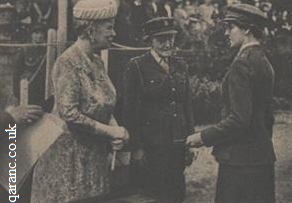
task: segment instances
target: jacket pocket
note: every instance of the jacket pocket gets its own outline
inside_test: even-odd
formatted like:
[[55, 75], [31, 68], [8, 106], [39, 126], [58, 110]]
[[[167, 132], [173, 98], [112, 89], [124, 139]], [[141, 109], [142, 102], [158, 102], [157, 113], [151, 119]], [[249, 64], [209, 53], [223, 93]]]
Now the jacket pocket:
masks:
[[142, 134], [142, 138], [145, 142], [145, 144], [149, 144], [153, 145], [154, 144], [158, 144], [160, 141], [161, 134], [160, 123], [160, 119], [158, 118], [148, 118], [150, 119], [145, 119], [142, 123], [141, 128]]

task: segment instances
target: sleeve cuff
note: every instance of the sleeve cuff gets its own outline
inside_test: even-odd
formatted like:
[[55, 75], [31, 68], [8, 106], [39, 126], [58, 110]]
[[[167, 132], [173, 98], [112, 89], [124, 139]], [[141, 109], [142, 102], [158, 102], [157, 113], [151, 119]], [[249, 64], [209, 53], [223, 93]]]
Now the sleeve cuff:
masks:
[[216, 131], [214, 127], [211, 127], [206, 129], [202, 131], [201, 132], [201, 138], [203, 142], [204, 145], [208, 147], [214, 146], [215, 144], [215, 138], [216, 134], [215, 136]]

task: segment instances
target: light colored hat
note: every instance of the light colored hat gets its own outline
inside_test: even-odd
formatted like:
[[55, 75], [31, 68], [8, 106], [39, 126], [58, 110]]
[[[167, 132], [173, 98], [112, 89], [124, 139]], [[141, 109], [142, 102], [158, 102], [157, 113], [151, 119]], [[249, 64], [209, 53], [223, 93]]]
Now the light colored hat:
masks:
[[95, 20], [113, 18], [117, 15], [118, 8], [118, 4], [117, 0], [79, 0], [73, 9], [73, 14], [75, 18], [85, 20]]

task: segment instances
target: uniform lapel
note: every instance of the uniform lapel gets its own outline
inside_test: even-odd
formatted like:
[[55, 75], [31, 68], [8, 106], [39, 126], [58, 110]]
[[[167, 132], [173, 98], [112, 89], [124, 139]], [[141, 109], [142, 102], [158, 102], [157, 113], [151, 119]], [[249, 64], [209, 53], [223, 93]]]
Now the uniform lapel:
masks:
[[[150, 51], [149, 54], [149, 60], [150, 64], [153, 64], [153, 67], [159, 71], [165, 74], [169, 74], [168, 73], [165, 69], [166, 68], [163, 68], [161, 64], [158, 63], [160, 63], [160, 59], [156, 58], [158, 57], [155, 58], [151, 53]], [[167, 65], [169, 66], [168, 63]]]

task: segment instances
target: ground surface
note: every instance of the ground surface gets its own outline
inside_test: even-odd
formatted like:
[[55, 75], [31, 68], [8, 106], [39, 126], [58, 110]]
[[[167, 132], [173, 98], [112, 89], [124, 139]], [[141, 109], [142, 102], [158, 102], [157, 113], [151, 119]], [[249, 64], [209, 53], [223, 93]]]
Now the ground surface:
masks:
[[[282, 112], [276, 114], [276, 123], [274, 127], [274, 140], [275, 148], [278, 160], [276, 164], [276, 193], [277, 203], [292, 203], [292, 112]], [[187, 187], [188, 191], [187, 196], [185, 203], [212, 203], [214, 197], [216, 177], [217, 169], [217, 165], [213, 158], [210, 154], [210, 149], [202, 148], [199, 152], [197, 160], [186, 170], [187, 183]]]

